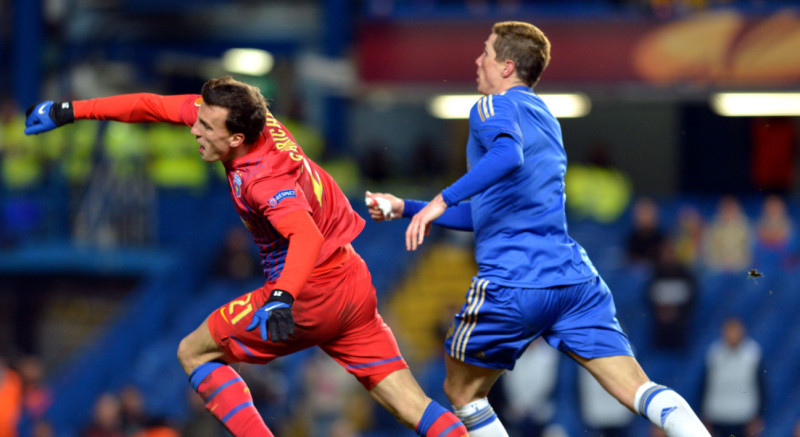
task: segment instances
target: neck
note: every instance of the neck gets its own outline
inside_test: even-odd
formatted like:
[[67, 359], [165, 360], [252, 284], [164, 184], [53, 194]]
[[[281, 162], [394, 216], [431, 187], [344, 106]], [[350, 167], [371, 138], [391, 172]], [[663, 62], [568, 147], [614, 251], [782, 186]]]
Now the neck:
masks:
[[256, 145], [254, 144], [245, 144], [243, 143], [231, 149], [228, 159], [223, 162], [228, 163], [245, 155]]
[[510, 83], [509, 83], [505, 89], [507, 90], [511, 88], [520, 86], [528, 88], [530, 88], [527, 84], [520, 80], [516, 80]]

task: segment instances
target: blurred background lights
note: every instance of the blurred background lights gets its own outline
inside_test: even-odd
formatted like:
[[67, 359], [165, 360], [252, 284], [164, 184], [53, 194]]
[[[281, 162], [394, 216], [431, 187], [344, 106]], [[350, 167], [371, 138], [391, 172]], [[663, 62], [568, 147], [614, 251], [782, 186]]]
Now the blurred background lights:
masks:
[[274, 65], [274, 58], [272, 54], [264, 50], [256, 49], [234, 48], [226, 51], [223, 55], [222, 61], [224, 69], [232, 73], [244, 74], [254, 76], [262, 76], [268, 74], [272, 69]]
[[[591, 109], [591, 100], [587, 95], [578, 93], [570, 93], [566, 94], [539, 94], [556, 118], [573, 118], [582, 117], [588, 114]], [[428, 102], [428, 110], [433, 116], [443, 119], [464, 119], [468, 118], [470, 109], [481, 96], [477, 94], [469, 95], [440, 95], [433, 98]]]
[[711, 97], [711, 105], [713, 109], [717, 114], [725, 116], [796, 116], [800, 115], [800, 93], [717, 93]]

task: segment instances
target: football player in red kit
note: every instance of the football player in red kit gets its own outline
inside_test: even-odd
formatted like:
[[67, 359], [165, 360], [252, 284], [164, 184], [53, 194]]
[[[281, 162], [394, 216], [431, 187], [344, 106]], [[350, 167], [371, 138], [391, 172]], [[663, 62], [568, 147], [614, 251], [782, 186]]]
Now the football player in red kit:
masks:
[[276, 358], [317, 345], [347, 370], [399, 421], [422, 436], [458, 437], [468, 435], [465, 427], [456, 416], [426, 396], [415, 380], [402, 357], [392, 331], [378, 314], [376, 294], [367, 266], [350, 244], [364, 227], [364, 220], [355, 212], [333, 178], [305, 155], [286, 128], [272, 116], [259, 89], [226, 76], [205, 82], [200, 95], [165, 96], [141, 93], [86, 100], [38, 103], [29, 109], [25, 134], [37, 134], [80, 119], [109, 120], [124, 122], [163, 122], [190, 126], [203, 160], [224, 164], [234, 206], [259, 248], [266, 282], [264, 286], [240, 296], [212, 312], [196, 330], [183, 339], [178, 348], [178, 357], [193, 386], [206, 402], [207, 409], [236, 437], [273, 436], [253, 405], [245, 382], [229, 364], [238, 362], [267, 363]]

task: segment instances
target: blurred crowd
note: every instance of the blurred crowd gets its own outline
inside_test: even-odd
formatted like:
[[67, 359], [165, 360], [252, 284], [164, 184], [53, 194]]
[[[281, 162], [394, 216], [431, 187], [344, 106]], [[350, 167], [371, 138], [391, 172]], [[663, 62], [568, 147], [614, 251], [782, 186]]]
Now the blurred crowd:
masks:
[[789, 3], [787, 2], [769, 2], [762, 0], [607, 0], [603, 1], [585, 0], [551, 1], [527, 2], [520, 0], [417, 0], [406, 2], [391, 0], [372, 0], [366, 3], [367, 12], [374, 15], [386, 15], [411, 12], [435, 14], [467, 14], [473, 16], [482, 16], [509, 13], [518, 13], [532, 8], [556, 13], [560, 10], [573, 15], [583, 9], [586, 13], [634, 13], [647, 17], [662, 19], [668, 19], [708, 10], [722, 8], [737, 8], [747, 10], [758, 10], [768, 6], [772, 3]]
[[[372, 419], [373, 402], [357, 382], [329, 357], [321, 352], [315, 352], [305, 359], [299, 370], [300, 385], [295, 393], [289, 393], [287, 370], [279, 359], [269, 366], [240, 365], [239, 370], [248, 383], [256, 405], [277, 435], [285, 436], [342, 437], [354, 437], [359, 435], [359, 431], [369, 427]], [[187, 412], [181, 417], [163, 417], [149, 409], [144, 390], [132, 384], [104, 391], [96, 397], [89, 420], [76, 432], [68, 434], [78, 437], [224, 437], [228, 435], [224, 429], [205, 409], [205, 404], [187, 382], [186, 398]], [[12, 362], [0, 361], [0, 437], [53, 437], [64, 434], [46, 416], [53, 399], [52, 389], [46, 383], [43, 363], [37, 356], [26, 356]]]

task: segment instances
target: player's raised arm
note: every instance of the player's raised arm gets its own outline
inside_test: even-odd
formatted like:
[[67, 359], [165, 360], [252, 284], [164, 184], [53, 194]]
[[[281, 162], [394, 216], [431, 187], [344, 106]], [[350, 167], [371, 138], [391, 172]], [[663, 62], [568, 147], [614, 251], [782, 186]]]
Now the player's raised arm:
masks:
[[196, 117], [196, 109], [200, 101], [198, 95], [181, 95], [165, 96], [149, 93], [133, 93], [94, 99], [58, 102], [46, 101], [30, 106], [26, 113], [26, 125], [25, 134], [30, 135], [46, 132], [79, 119], [106, 120], [130, 123], [157, 122], [191, 125]]

